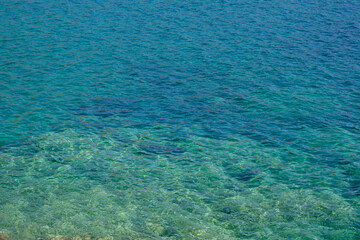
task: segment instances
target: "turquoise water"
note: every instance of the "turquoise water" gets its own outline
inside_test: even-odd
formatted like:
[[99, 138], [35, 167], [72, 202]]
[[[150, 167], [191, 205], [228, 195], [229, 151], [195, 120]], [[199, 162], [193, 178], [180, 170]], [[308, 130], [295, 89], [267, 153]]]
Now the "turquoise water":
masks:
[[0, 234], [16, 240], [46, 239], [57, 236], [91, 236], [96, 239], [360, 239], [360, 1], [242, 1], [222, 0], [79, 1], [11, 1], [0, 1]]

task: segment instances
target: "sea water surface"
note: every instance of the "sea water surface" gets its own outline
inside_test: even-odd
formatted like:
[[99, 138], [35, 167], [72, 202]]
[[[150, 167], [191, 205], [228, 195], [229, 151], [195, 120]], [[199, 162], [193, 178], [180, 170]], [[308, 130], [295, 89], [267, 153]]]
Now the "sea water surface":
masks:
[[360, 2], [355, 0], [332, 1], [318, 0], [289, 1], [201, 0], [56, 0], [0, 0], [0, 234], [15, 240], [48, 239], [57, 236], [90, 236], [97, 239], [360, 239]]

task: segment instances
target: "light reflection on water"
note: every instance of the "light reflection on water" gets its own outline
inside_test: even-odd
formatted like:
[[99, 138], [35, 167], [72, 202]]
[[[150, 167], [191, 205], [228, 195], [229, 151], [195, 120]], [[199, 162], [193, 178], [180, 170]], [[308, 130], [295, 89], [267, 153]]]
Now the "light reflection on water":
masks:
[[307, 1], [303, 2], [183, 1], [131, 1], [81, 2], [60, 0], [55, 3], [10, 1], [1, 3], [0, 66], [0, 234], [16, 239], [45, 239], [59, 235], [70, 236], [88, 236], [104, 239], [359, 239], [360, 149], [359, 55], [359, 3], [353, 1], [331, 3]]

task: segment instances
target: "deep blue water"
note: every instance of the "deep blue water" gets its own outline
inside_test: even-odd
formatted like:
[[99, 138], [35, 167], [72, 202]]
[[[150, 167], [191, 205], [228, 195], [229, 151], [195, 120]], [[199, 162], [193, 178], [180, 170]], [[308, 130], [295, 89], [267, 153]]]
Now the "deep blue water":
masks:
[[16, 240], [47, 239], [57, 236], [89, 236], [104, 239], [360, 239], [360, 1], [239, 1], [226, 0], [140, 1], [69, 1], [0, 1], [0, 234]]

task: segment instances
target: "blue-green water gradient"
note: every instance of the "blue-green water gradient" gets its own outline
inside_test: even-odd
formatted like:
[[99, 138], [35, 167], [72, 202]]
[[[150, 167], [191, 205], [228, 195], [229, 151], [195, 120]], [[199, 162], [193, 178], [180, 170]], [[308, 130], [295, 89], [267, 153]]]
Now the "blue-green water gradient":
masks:
[[360, 2], [351, 0], [340, 1], [308, 0], [301, 1], [185, 0], [165, 1], [161, 0], [53, 1], [0, 1], [0, 234], [16, 240], [46, 239], [59, 235], [70, 236], [88, 236], [104, 239], [360, 239]]

